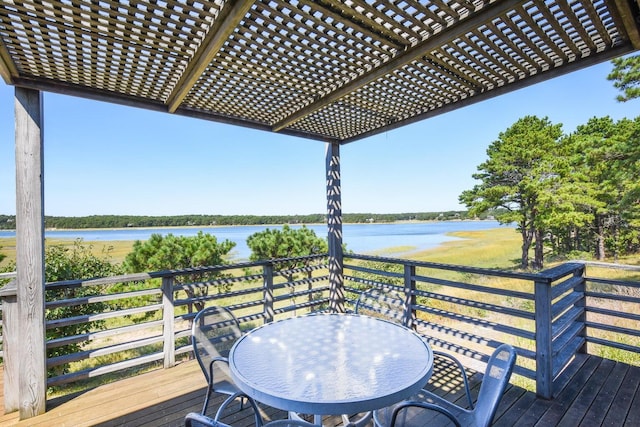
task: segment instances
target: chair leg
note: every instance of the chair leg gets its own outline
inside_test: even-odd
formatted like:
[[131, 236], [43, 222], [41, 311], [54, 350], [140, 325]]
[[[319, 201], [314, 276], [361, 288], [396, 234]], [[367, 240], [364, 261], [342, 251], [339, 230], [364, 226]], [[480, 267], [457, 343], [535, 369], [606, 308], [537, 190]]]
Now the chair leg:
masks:
[[210, 386], [208, 386], [206, 396], [204, 401], [203, 408], [201, 413], [202, 415], [206, 415], [206, 410], [207, 412], [208, 405], [210, 398], [211, 395], [213, 391]]
[[[295, 412], [289, 411], [288, 415], [288, 419], [296, 421], [308, 422], [309, 421], [305, 419], [300, 416], [300, 414]], [[318, 426], [322, 426], [322, 415], [312, 415], [313, 419], [312, 423]]]
[[365, 427], [369, 422], [372, 418], [373, 412], [367, 412], [357, 419], [353, 421], [350, 419], [348, 415], [344, 414], [342, 416], [343, 423], [344, 427]]
[[215, 420], [217, 421], [221, 418], [223, 413], [228, 405], [232, 402], [239, 398], [242, 400], [246, 399], [252, 408], [254, 412], [255, 423], [255, 427], [262, 427], [263, 422], [260, 410], [255, 401], [249, 398], [241, 392], [235, 394], [228, 397], [220, 406], [217, 411], [215, 415]]
[[260, 411], [259, 407], [258, 407], [256, 402], [252, 399], [244, 397], [243, 398], [242, 396], [241, 401], [247, 400], [252, 407], [253, 408], [256, 427], [262, 427], [263, 423], [263, 420]]

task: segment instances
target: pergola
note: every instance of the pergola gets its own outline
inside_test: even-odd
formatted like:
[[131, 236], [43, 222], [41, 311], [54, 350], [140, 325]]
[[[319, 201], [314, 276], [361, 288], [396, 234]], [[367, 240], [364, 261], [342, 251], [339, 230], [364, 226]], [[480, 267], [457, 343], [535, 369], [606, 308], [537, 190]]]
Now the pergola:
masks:
[[[328, 223], [332, 293], [339, 294], [342, 270], [340, 176], [340, 145], [424, 119], [640, 49], [640, 10], [639, 0], [346, 0], [241, 1], [205, 0], [1, 0], [0, 5], [0, 74], [6, 83], [16, 87], [16, 166], [17, 296], [20, 320], [24, 326], [19, 362], [22, 374], [19, 386], [21, 419], [45, 411], [46, 369], [44, 330], [44, 247], [42, 91], [62, 93], [319, 140], [326, 143]], [[339, 309], [340, 298], [335, 299], [333, 309]]]

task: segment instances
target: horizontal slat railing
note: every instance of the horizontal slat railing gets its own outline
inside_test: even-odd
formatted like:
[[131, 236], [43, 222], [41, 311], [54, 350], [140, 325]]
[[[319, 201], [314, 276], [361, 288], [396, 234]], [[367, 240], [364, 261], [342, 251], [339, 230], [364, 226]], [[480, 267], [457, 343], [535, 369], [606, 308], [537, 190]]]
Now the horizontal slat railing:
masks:
[[[640, 314], [640, 288], [637, 277], [626, 277], [619, 282], [598, 278], [584, 278], [585, 262], [567, 263], [539, 273], [519, 273], [499, 270], [392, 259], [388, 258], [348, 254], [345, 257], [345, 288], [347, 295], [347, 303], [354, 304], [360, 292], [371, 287], [392, 288], [402, 293], [409, 289], [416, 302], [412, 307], [414, 325], [433, 345], [454, 353], [469, 366], [482, 370], [493, 348], [504, 342], [514, 345], [519, 355], [515, 373], [533, 382], [539, 395], [549, 398], [553, 396], [553, 390], [559, 387], [559, 374], [577, 352], [587, 352], [586, 343], [608, 347], [607, 351], [592, 352], [604, 357], [612, 348], [634, 353], [633, 362], [640, 365], [640, 350], [636, 344], [640, 335]], [[592, 319], [596, 314], [631, 324], [625, 328], [614, 322], [603, 323]], [[614, 341], [597, 335], [595, 331], [617, 335], [618, 339]], [[602, 287], [620, 286], [624, 289], [607, 292]], [[610, 307], [626, 303], [625, 310], [615, 310]], [[409, 265], [416, 272], [407, 278], [406, 272]], [[627, 268], [626, 271], [640, 271]], [[607, 301], [606, 308], [601, 301]], [[636, 304], [632, 310], [630, 304]]]
[[[382, 287], [395, 287], [399, 293], [409, 289], [416, 302], [412, 309], [415, 328], [435, 346], [455, 354], [468, 366], [482, 370], [494, 348], [505, 342], [515, 345], [520, 355], [516, 372], [531, 380], [535, 379], [535, 367], [534, 282], [539, 276], [535, 274], [522, 274], [499, 270], [402, 260], [381, 257], [347, 254], [345, 258], [345, 287], [348, 302], [353, 304], [361, 291], [373, 286]], [[404, 273], [406, 265], [416, 273], [407, 277]]]
[[589, 352], [610, 358], [614, 358], [627, 362], [638, 364], [638, 354], [640, 354], [640, 266], [617, 265], [593, 262], [586, 262], [587, 270], [585, 277], [585, 302], [586, 317], [585, 321], [586, 331], [585, 338]]
[[[0, 360], [4, 360], [3, 347], [4, 339], [4, 335], [2, 332], [2, 323], [3, 311], [2, 302], [3, 298], [0, 298]], [[6, 284], [12, 280], [16, 278], [16, 272], [6, 272], [4, 273], [0, 273], [0, 289]]]
[[[524, 273], [352, 254], [345, 254], [343, 277], [346, 308], [351, 310], [360, 292], [372, 287], [393, 288], [406, 295], [405, 321], [426, 337], [435, 347], [454, 353], [470, 368], [482, 370], [494, 348], [506, 341], [516, 347], [519, 356], [515, 373], [533, 384], [540, 396], [551, 397], [560, 373], [577, 352], [586, 352], [640, 366], [640, 268], [585, 262], [567, 263], [539, 273]], [[190, 324], [198, 309], [211, 304], [228, 306], [237, 316], [245, 330], [277, 318], [328, 310], [331, 298], [327, 257], [323, 256], [301, 258], [307, 266], [288, 269], [282, 267], [292, 260], [278, 260], [128, 275], [88, 280], [47, 283], [47, 331], [57, 331], [56, 337], [47, 340], [49, 377], [48, 386], [60, 386], [110, 374], [120, 377], [128, 372], [161, 365], [172, 366], [179, 358], [190, 357]]]
[[[59, 386], [81, 380], [114, 373], [123, 374], [123, 370], [144, 369], [164, 361], [164, 366], [171, 366], [178, 358], [187, 356], [191, 352], [190, 335], [191, 320], [202, 307], [215, 304], [228, 306], [238, 316], [243, 328], [255, 327], [276, 316], [285, 316], [323, 310], [329, 304], [326, 256], [316, 256], [274, 261], [249, 263], [117, 276], [107, 278], [49, 283], [45, 287], [48, 298], [46, 303], [47, 315], [46, 327], [50, 334], [55, 331], [56, 338], [47, 340], [48, 355], [47, 366], [50, 370], [47, 386]], [[304, 267], [281, 271], [280, 266], [296, 261], [309, 263]], [[267, 265], [274, 271], [267, 280], [264, 272]], [[274, 297], [266, 304], [265, 292], [271, 292]]]

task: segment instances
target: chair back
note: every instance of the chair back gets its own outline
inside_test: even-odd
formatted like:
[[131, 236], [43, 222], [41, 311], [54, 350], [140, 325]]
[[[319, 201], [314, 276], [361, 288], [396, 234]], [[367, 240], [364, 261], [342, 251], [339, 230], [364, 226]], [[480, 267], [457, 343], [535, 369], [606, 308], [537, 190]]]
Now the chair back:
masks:
[[204, 374], [208, 382], [211, 380], [209, 371], [212, 359], [219, 358], [227, 359], [231, 348], [235, 342], [242, 334], [237, 320], [230, 310], [225, 307], [213, 306], [204, 309], [199, 312], [194, 319], [192, 327], [192, 339], [193, 351]]
[[474, 411], [476, 426], [490, 426], [495, 415], [500, 401], [508, 383], [514, 367], [516, 359], [516, 353], [514, 348], [507, 344], [501, 344], [493, 353], [489, 360], [484, 377], [482, 381]]
[[393, 289], [387, 288], [371, 288], [361, 293], [355, 305], [355, 313], [376, 317], [383, 318], [402, 325], [408, 326], [405, 320], [405, 296], [401, 293]]

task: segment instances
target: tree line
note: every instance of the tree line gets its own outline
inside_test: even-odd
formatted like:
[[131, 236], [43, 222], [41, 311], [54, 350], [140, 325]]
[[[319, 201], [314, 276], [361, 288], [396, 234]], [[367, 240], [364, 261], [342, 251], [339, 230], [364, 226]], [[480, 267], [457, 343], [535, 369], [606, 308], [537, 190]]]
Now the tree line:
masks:
[[[460, 195], [459, 200], [474, 214], [500, 209], [495, 218], [502, 223], [515, 223], [522, 237], [521, 268], [542, 269], [545, 254], [565, 258], [587, 256], [602, 260], [640, 252], [640, 117], [615, 121], [609, 117], [593, 118], [570, 134], [564, 134], [561, 124], [555, 124], [545, 117], [527, 116], [520, 119], [505, 131], [487, 149], [488, 160], [479, 165], [473, 177], [481, 182]], [[613, 69], [607, 77], [620, 92], [616, 100], [625, 102], [640, 98], [640, 54], [613, 59]], [[534, 256], [532, 261], [529, 256], [532, 247]]]
[[[45, 216], [45, 227], [51, 229], [123, 228], [132, 227], [165, 227], [257, 225], [306, 224], [326, 223], [326, 216], [322, 214], [310, 214], [306, 215], [267, 215], [263, 216], [255, 215], [189, 215], [167, 216], [100, 215], [76, 217]], [[360, 213], [343, 214], [343, 223], [384, 223], [402, 221], [428, 221], [466, 219], [470, 218], [467, 211], [447, 211], [445, 212], [402, 213], [390, 214]], [[0, 230], [15, 230], [15, 215], [0, 215]], [[485, 219], [492, 216], [492, 212], [481, 214], [479, 218], [471, 219]]]
[[499, 222], [515, 223], [522, 237], [521, 268], [542, 269], [545, 255], [563, 258], [594, 258], [601, 260], [640, 252], [640, 117], [615, 121], [609, 117], [593, 118], [570, 134], [564, 134], [560, 124], [554, 124], [547, 117], [525, 116], [501, 134], [487, 149], [488, 159], [478, 166], [478, 172], [472, 176], [481, 182], [460, 195], [460, 201], [468, 206], [473, 214], [490, 209], [503, 208], [495, 217]]

